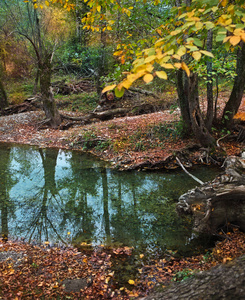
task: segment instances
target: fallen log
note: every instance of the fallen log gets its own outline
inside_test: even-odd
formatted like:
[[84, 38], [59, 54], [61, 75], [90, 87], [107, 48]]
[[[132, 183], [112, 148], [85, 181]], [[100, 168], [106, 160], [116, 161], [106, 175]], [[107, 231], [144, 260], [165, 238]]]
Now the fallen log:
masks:
[[227, 158], [224, 164], [226, 170], [212, 181], [206, 183], [189, 191], [180, 197], [176, 207], [177, 212], [180, 216], [187, 215], [191, 215], [193, 219], [193, 230], [201, 233], [216, 234], [220, 228], [233, 224], [239, 226], [241, 230], [245, 231], [245, 159], [232, 156]]
[[6, 109], [1, 110], [0, 115], [9, 115], [21, 113], [29, 111], [37, 110], [35, 109], [41, 108], [41, 99], [39, 95], [32, 97], [27, 99], [22, 103], [14, 105], [9, 105], [11, 106], [4, 108]]
[[75, 121], [87, 122], [92, 120], [93, 119], [106, 120], [111, 119], [116, 116], [123, 116], [130, 111], [129, 110], [128, 108], [115, 108], [117, 109], [113, 109], [101, 112], [92, 112], [84, 116], [78, 117], [72, 117], [67, 115], [61, 114], [61, 117], [68, 120]]

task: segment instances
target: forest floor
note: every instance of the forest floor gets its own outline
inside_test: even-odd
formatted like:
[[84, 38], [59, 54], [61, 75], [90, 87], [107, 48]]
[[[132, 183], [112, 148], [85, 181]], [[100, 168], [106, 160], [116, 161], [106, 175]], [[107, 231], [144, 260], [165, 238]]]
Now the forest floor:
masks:
[[[0, 240], [0, 299], [130, 299], [146, 296], [154, 287], [162, 288], [171, 282], [181, 280], [200, 271], [206, 270], [220, 263], [226, 263], [245, 253], [245, 235], [236, 229], [227, 233], [221, 233], [224, 239], [213, 248], [202, 255], [186, 258], [177, 258], [173, 255], [148, 261], [143, 253], [137, 257], [137, 275], [128, 278], [127, 282], [122, 286], [117, 282], [117, 275], [113, 269], [113, 259], [124, 261], [133, 254], [133, 249], [127, 247], [115, 249], [108, 249], [102, 245], [93, 251], [87, 250], [80, 252], [73, 248], [50, 248], [48, 244], [36, 246], [17, 241]], [[179, 113], [178, 109], [168, 109], [147, 114], [121, 117], [106, 121], [101, 121], [85, 125], [78, 124], [66, 130], [45, 128], [38, 126], [44, 115], [40, 110], [0, 117], [0, 142], [5, 142], [35, 145], [42, 147], [54, 147], [87, 151], [111, 163], [111, 165], [120, 169], [171, 168], [178, 167], [175, 158], [177, 154], [186, 164], [203, 163], [209, 164], [219, 162], [227, 155], [240, 155], [244, 150], [244, 144], [239, 143], [236, 138], [236, 132], [227, 133], [221, 128], [213, 133], [219, 142], [219, 147], [207, 156], [205, 149], [199, 149], [198, 144], [191, 136], [186, 138], [181, 137], [180, 132]], [[80, 116], [79, 112], [62, 112], [71, 116]], [[219, 105], [220, 110], [224, 105], [224, 101], [220, 98]], [[245, 111], [244, 99], [240, 111]]]
[[[234, 131], [229, 133], [219, 124], [217, 128], [212, 132], [218, 142], [218, 146], [207, 155], [207, 149], [201, 148], [199, 143], [191, 136], [185, 137], [181, 135], [182, 124], [180, 121], [180, 113], [177, 107], [171, 109], [165, 109], [150, 113], [138, 115], [129, 115], [112, 119], [107, 121], [98, 121], [85, 125], [80, 122], [73, 123], [73, 126], [66, 130], [56, 129], [51, 129], [47, 127], [40, 127], [39, 123], [44, 117], [43, 111], [38, 110], [0, 117], [0, 142], [5, 142], [35, 145], [43, 148], [48, 147], [56, 147], [65, 149], [86, 151], [91, 153], [106, 161], [110, 162], [112, 167], [120, 169], [143, 169], [172, 168], [177, 168], [176, 155], [180, 158], [185, 165], [189, 165], [203, 163], [218, 163], [222, 164], [224, 158], [228, 155], [240, 155], [244, 150], [244, 144], [237, 142], [238, 131]], [[221, 116], [227, 97], [226, 93], [220, 94], [219, 103], [218, 117]], [[79, 112], [61, 111], [64, 114], [73, 117], [79, 117], [85, 115]], [[239, 113], [245, 113], [245, 98], [240, 107]], [[67, 125], [66, 121], [61, 128]]]

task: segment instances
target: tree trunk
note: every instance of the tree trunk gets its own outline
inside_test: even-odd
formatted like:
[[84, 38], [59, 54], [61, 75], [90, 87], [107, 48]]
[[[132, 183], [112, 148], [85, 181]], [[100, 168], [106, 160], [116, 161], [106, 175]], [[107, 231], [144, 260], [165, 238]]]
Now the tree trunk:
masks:
[[3, 109], [8, 106], [7, 94], [6, 94], [3, 83], [2, 82], [1, 77], [0, 80], [0, 109]]
[[40, 62], [39, 60], [40, 80], [40, 87], [43, 105], [43, 107], [47, 120], [49, 120], [50, 126], [53, 128], [57, 128], [61, 123], [61, 118], [55, 103], [52, 91], [51, 84], [51, 76], [52, 70], [49, 56], [46, 56], [44, 60]]
[[244, 91], [245, 83], [245, 43], [241, 42], [239, 48], [237, 52], [237, 69], [236, 71], [237, 75], [236, 75], [232, 91], [229, 99], [225, 107], [223, 114], [223, 119], [227, 128], [231, 127], [234, 115], [236, 114], [238, 110], [241, 103]]
[[191, 120], [192, 130], [195, 136], [202, 145], [202, 146], [207, 147], [213, 146], [215, 144], [215, 140], [209, 132], [205, 126], [203, 118], [201, 112], [199, 104], [198, 85], [198, 75], [199, 74], [195, 73], [190, 75], [189, 80], [189, 90], [188, 97], [190, 116]]
[[186, 73], [181, 69], [177, 71], [177, 90], [179, 102], [183, 124], [184, 125], [183, 132], [185, 134], [189, 133], [191, 129], [191, 121], [189, 109], [188, 95], [189, 89], [188, 79]]
[[[207, 111], [205, 123], [208, 130], [211, 131], [214, 116], [213, 93], [213, 87], [212, 62], [212, 58], [208, 58], [207, 63]], [[207, 38], [207, 51], [211, 52], [213, 47], [213, 33], [212, 29], [208, 31]]]
[[189, 191], [180, 197], [176, 207], [177, 212], [181, 215], [187, 214], [192, 216], [194, 221], [193, 230], [202, 233], [214, 234], [222, 227], [226, 227], [229, 223], [234, 224], [239, 226], [241, 230], [245, 231], [245, 160], [237, 157], [228, 157], [225, 162], [226, 168], [225, 172], [215, 178], [212, 182], [208, 182]]
[[40, 78], [40, 72], [39, 67], [36, 72], [36, 73], [33, 89], [33, 95], [36, 95], [38, 91], [38, 85]]

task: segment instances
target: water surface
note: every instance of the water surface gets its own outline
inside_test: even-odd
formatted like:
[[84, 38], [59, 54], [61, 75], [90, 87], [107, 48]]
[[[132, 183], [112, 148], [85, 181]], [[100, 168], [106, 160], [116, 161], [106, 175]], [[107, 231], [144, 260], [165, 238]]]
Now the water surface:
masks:
[[[161, 171], [155, 172], [118, 172], [107, 168], [104, 163], [92, 157], [79, 152], [54, 149], [45, 149], [27, 146], [0, 144], [0, 212], [1, 218], [0, 231], [14, 238], [23, 239], [29, 242], [71, 243], [76, 245], [80, 245], [85, 243], [127, 246], [148, 250], [163, 249], [178, 249], [187, 244], [191, 237], [190, 223], [179, 218], [175, 212], [175, 205], [178, 197], [189, 189], [196, 186], [196, 182], [182, 171], [174, 172]], [[200, 167], [191, 172], [204, 181], [213, 179], [218, 171], [209, 168]]]

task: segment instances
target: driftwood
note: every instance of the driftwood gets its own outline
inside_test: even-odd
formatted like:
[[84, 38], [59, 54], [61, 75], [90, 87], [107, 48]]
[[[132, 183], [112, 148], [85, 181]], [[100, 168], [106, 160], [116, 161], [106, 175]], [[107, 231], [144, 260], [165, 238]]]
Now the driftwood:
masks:
[[225, 299], [229, 300], [236, 299], [245, 299], [245, 256], [243, 256], [225, 265], [220, 265], [210, 269], [210, 270], [198, 273], [193, 277], [188, 279], [181, 282], [173, 283], [170, 287], [166, 288], [160, 293], [156, 293], [140, 299], [141, 300], [185, 300], [189, 299], [193, 300], [197, 300], [204, 299], [202, 300]]
[[194, 231], [201, 233], [215, 234], [221, 227], [230, 225], [229, 223], [239, 226], [241, 230], [245, 230], [245, 160], [241, 158], [231, 156], [227, 158], [224, 164], [226, 168], [225, 171], [211, 182], [204, 183], [204, 184], [189, 191], [180, 197], [176, 207], [178, 214], [182, 216], [187, 214], [193, 216], [194, 223], [193, 227]]
[[41, 99], [39, 95], [37, 95], [37, 96], [26, 99], [23, 103], [14, 105], [12, 105], [2, 110], [1, 109], [0, 115], [9, 115], [21, 113], [35, 110], [41, 107]]
[[86, 123], [93, 120], [93, 119], [106, 120], [110, 119], [116, 116], [124, 116], [130, 110], [126, 108], [117, 108], [115, 109], [108, 110], [101, 112], [92, 112], [84, 116], [80, 117], [72, 117], [67, 115], [61, 114], [61, 116], [64, 120], [65, 119], [73, 121], [80, 121]]

